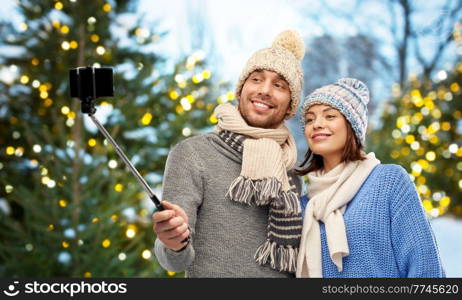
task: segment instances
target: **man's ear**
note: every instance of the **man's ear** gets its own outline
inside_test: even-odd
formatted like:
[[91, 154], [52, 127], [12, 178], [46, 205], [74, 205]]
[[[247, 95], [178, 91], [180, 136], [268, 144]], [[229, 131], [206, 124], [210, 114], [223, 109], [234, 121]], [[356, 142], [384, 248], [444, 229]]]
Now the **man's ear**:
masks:
[[285, 119], [287, 119], [287, 118], [292, 112], [292, 108], [293, 110], [292, 105], [292, 99], [289, 104], [289, 106], [287, 111], [285, 115]]

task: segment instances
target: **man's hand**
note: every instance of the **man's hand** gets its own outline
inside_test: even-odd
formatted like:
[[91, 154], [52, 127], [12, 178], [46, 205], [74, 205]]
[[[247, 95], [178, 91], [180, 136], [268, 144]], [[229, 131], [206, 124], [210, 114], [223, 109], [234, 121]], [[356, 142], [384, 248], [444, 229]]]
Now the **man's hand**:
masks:
[[188, 218], [183, 209], [179, 206], [165, 201], [161, 201], [164, 208], [164, 211], [156, 211], [152, 216], [153, 224], [153, 229], [160, 241], [168, 248], [175, 251], [179, 251], [187, 245], [190, 232], [188, 226]]

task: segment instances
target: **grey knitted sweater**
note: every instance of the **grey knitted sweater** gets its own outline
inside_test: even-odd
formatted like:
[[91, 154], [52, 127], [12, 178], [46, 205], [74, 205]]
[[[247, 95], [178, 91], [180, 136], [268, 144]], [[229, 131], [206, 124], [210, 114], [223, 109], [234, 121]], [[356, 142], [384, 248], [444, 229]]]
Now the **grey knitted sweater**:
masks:
[[[163, 184], [163, 199], [178, 205], [184, 209], [189, 218], [189, 224], [192, 232], [191, 241], [184, 250], [177, 252], [167, 249], [161, 241], [156, 238], [154, 251], [157, 258], [162, 267], [168, 270], [178, 272], [186, 271], [186, 277], [291, 277], [291, 274], [278, 272], [267, 266], [259, 266], [254, 259], [254, 255], [258, 247], [266, 241], [268, 217], [268, 207], [249, 206], [225, 199], [225, 195], [232, 181], [239, 176], [241, 169], [242, 155], [222, 141], [216, 133], [208, 133], [203, 135], [189, 138], [176, 145], [170, 152], [167, 160]], [[293, 172], [289, 172], [290, 183], [300, 195], [301, 181]]]

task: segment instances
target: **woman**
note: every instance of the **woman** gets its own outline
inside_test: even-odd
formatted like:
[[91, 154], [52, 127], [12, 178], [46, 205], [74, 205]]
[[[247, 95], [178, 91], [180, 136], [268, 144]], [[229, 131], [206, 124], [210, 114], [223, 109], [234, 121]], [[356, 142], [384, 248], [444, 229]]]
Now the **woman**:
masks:
[[367, 154], [363, 151], [367, 124], [367, 104], [369, 100], [369, 91], [365, 84], [358, 80], [350, 78], [342, 78], [335, 83], [319, 88], [307, 97], [302, 108], [304, 131], [309, 147], [305, 160], [300, 167], [299, 175], [308, 175], [308, 197], [302, 197], [302, 205], [304, 212], [302, 236], [297, 264], [297, 277], [444, 277], [435, 239], [415, 188], [407, 173], [401, 166], [380, 164], [373, 153]]

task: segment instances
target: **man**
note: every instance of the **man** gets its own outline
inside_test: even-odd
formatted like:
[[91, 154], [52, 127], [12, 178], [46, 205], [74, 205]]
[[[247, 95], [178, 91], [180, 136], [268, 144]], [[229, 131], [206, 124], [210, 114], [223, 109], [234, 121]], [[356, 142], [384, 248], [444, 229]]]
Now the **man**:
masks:
[[283, 122], [295, 114], [300, 98], [303, 80], [300, 62], [304, 54], [304, 43], [296, 31], [285, 31], [278, 35], [271, 47], [259, 50], [250, 58], [241, 74], [236, 89], [238, 107], [228, 104], [219, 105], [215, 111], [218, 123], [214, 132], [186, 139], [172, 149], [167, 160], [163, 186], [164, 211], [153, 213], [154, 230], [157, 235], [155, 246], [155, 254], [159, 262], [165, 269], [178, 272], [186, 271], [186, 277], [289, 277], [295, 272], [302, 221], [300, 212], [299, 195], [301, 183], [291, 170], [296, 162], [296, 148], [294, 139]]

